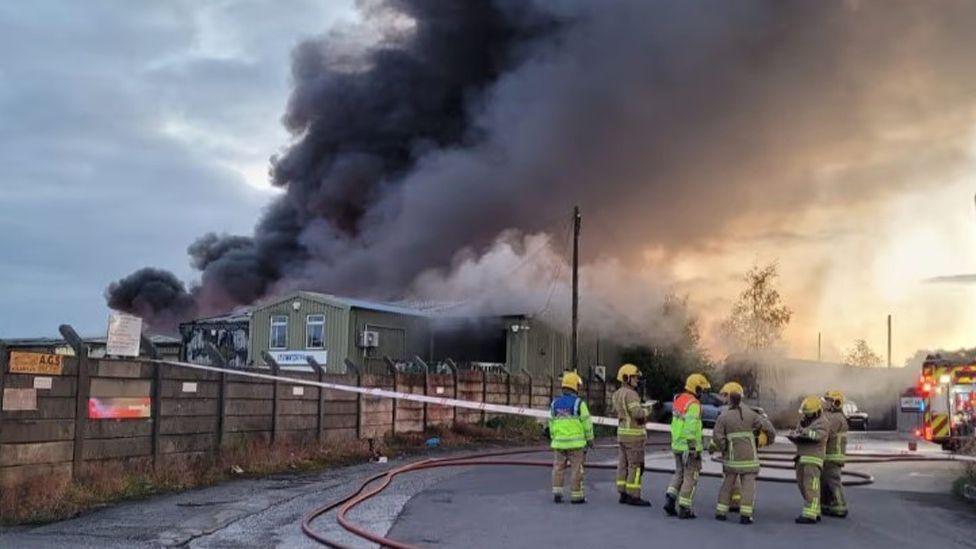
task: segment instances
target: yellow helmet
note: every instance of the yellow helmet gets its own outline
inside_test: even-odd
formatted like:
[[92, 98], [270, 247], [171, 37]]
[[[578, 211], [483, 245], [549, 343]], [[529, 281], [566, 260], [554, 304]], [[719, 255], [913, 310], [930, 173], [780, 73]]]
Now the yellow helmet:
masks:
[[811, 416], [821, 412], [823, 408], [822, 401], [818, 396], [807, 396], [802, 402], [799, 411], [802, 415]]
[[744, 389], [740, 383], [734, 382], [726, 382], [722, 387], [719, 394], [736, 394], [740, 395], [740, 396], [744, 394]]
[[617, 373], [617, 380], [623, 384], [625, 377], [632, 376], [639, 376], [640, 372], [638, 368], [634, 365], [629, 363], [621, 366]]
[[561, 387], [570, 389], [574, 391], [578, 391], [582, 387], [583, 383], [582, 379], [575, 371], [568, 371], [563, 374], [561, 381]]
[[837, 390], [828, 390], [824, 395], [824, 399], [831, 401], [834, 405], [838, 406], [842, 405], [845, 399], [844, 395], [841, 391]]
[[709, 382], [705, 376], [699, 373], [694, 373], [689, 375], [686, 381], [685, 390], [694, 393], [699, 389], [706, 390], [711, 387]]

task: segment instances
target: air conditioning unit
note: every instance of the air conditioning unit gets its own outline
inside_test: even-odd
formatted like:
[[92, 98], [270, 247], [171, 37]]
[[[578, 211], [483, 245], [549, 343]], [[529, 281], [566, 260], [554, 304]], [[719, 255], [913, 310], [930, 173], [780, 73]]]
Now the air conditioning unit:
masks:
[[606, 367], [601, 365], [595, 365], [593, 368], [595, 376], [601, 380], [599, 381], [606, 382]]
[[359, 347], [364, 348], [375, 348], [379, 346], [379, 332], [375, 331], [364, 331], [360, 333], [359, 343]]

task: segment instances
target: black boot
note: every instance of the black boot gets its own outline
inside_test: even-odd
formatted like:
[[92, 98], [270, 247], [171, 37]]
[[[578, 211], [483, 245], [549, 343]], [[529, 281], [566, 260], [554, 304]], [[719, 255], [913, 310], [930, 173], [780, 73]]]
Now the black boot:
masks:
[[795, 523], [798, 524], [815, 524], [817, 523], [816, 519], [804, 516], [801, 515], [795, 519]]
[[619, 495], [619, 498], [618, 503], [622, 504], [626, 504], [630, 502], [629, 501], [630, 497], [625, 493], [621, 492]]
[[754, 520], [751, 516], [740, 516], [740, 524], [744, 524], [748, 525], [749, 524], [753, 524]]
[[675, 507], [676, 499], [671, 494], [666, 494], [666, 503], [664, 507], [664, 510], [668, 516], [677, 516], [677, 511]]
[[578, 499], [571, 499], [571, 504], [583, 504], [587, 503], [585, 498], [582, 498]]
[[628, 505], [634, 506], [645, 507], [650, 507], [653, 505], [648, 501], [638, 497], [629, 496]]
[[678, 506], [678, 518], [684, 520], [697, 518], [691, 508], [682, 506]]
[[726, 514], [720, 513], [716, 513], [715, 518], [716, 520], [721, 521], [727, 521], [727, 517]]
[[553, 501], [556, 503], [562, 503], [563, 499], [563, 496], [560, 494], [554, 494], [553, 497]]

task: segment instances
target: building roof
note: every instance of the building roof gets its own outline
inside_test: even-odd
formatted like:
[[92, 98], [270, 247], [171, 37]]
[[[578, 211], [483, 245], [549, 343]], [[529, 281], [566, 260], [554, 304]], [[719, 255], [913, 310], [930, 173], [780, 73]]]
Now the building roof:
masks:
[[399, 303], [393, 303], [338, 296], [318, 292], [300, 291], [275, 301], [277, 303], [293, 299], [297, 294], [311, 299], [329, 302], [345, 308], [355, 308], [367, 310], [414, 316], [430, 316], [427, 312]]
[[250, 319], [251, 313], [250, 309], [239, 309], [231, 312], [209, 317], [198, 318], [187, 322], [181, 323], [181, 325], [190, 324], [213, 324], [236, 323], [248, 322]]
[[[67, 342], [62, 338], [40, 337], [36, 338], [18, 338], [4, 339], [0, 340], [4, 344], [11, 347], [50, 347], [67, 345]], [[156, 345], [179, 345], [182, 341], [178, 338], [164, 335], [151, 335], [147, 337]], [[82, 338], [84, 343], [96, 345], [106, 345], [106, 336], [98, 336], [96, 337], [86, 337]]]

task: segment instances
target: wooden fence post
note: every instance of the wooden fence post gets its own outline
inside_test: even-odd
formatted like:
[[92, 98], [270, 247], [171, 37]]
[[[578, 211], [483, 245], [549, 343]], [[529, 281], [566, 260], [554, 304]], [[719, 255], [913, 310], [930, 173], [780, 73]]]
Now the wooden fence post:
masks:
[[72, 327], [68, 325], [61, 325], [58, 330], [73, 349], [78, 360], [78, 370], [76, 380], [76, 395], [74, 445], [73, 450], [72, 475], [76, 478], [79, 474], [84, 461], [84, 445], [88, 414], [88, 404], [90, 387], [88, 348]]

